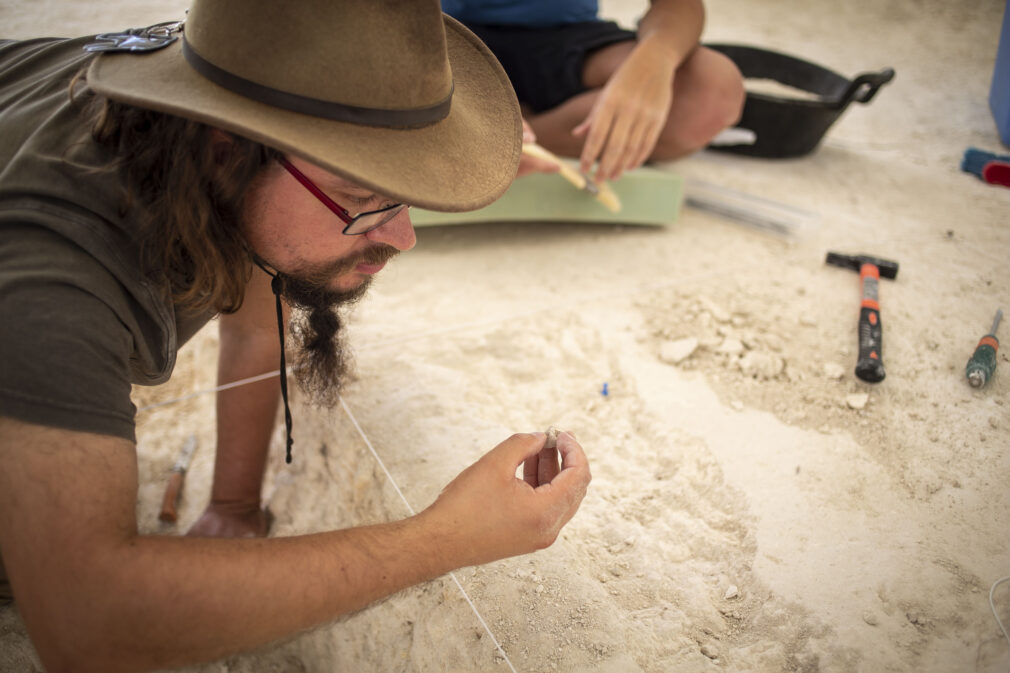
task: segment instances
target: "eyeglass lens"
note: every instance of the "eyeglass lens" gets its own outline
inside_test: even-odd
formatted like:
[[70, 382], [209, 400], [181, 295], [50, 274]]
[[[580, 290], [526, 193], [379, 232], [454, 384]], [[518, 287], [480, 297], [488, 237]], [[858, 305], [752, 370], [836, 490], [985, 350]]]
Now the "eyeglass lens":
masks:
[[355, 218], [353, 222], [345, 228], [344, 233], [348, 235], [354, 235], [366, 233], [387, 223], [396, 217], [401, 211], [407, 207], [405, 204], [396, 204], [384, 209], [363, 213]]

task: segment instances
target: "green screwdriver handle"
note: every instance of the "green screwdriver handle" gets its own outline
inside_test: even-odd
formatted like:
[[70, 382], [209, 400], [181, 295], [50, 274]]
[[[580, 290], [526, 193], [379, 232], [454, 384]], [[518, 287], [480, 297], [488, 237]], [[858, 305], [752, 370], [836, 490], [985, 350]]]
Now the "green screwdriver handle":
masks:
[[970, 385], [977, 388], [985, 385], [992, 377], [996, 368], [999, 343], [996, 334], [999, 323], [1002, 318], [1002, 311], [998, 309], [990, 333], [981, 338], [973, 354], [967, 363], [965, 373]]

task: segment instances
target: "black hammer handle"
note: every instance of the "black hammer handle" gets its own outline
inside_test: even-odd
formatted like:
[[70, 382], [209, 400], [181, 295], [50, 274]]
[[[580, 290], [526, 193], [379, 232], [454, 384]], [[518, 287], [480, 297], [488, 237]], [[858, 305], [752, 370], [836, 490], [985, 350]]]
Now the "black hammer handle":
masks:
[[882, 328], [880, 316], [878, 287], [880, 274], [877, 265], [865, 262], [860, 269], [862, 296], [858, 331], [859, 341], [859, 350], [855, 373], [857, 377], [864, 381], [874, 383], [885, 379], [885, 370], [882, 360]]

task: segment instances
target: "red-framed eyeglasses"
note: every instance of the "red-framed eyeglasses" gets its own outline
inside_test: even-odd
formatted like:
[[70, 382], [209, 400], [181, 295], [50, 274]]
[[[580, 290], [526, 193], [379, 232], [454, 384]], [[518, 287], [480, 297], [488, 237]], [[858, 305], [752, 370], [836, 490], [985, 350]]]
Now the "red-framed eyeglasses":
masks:
[[392, 220], [403, 210], [410, 207], [405, 204], [393, 204], [380, 209], [364, 212], [352, 217], [347, 210], [335, 202], [305, 175], [285, 158], [281, 157], [278, 162], [300, 183], [339, 218], [345, 225], [341, 232], [346, 235], [361, 235], [380, 227]]

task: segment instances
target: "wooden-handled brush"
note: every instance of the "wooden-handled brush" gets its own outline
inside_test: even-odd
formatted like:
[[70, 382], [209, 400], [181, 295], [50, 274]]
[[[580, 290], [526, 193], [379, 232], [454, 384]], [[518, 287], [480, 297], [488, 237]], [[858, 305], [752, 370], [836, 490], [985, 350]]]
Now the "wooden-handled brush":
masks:
[[621, 204], [619, 199], [608, 184], [604, 182], [597, 183], [581, 172], [546, 149], [535, 143], [524, 143], [522, 151], [526, 155], [559, 165], [559, 173], [575, 187], [592, 195], [605, 207], [612, 213], [618, 213], [621, 209]]
[[186, 441], [175, 464], [172, 468], [163, 498], [162, 508], [158, 518], [162, 521], [168, 523], [174, 523], [177, 519], [177, 506], [187, 471], [197, 446], [197, 440], [195, 435], [191, 435]]

